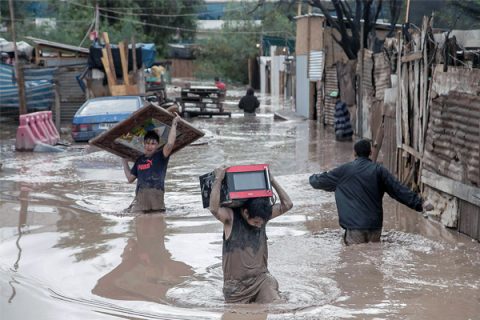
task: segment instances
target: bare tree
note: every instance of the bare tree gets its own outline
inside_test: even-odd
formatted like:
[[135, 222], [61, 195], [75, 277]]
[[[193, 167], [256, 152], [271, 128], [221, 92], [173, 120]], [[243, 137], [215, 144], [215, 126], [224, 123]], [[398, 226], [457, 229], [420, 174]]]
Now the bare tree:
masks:
[[[334, 33], [333, 38], [342, 48], [349, 59], [353, 60], [357, 59], [358, 52], [361, 46], [363, 40], [363, 47], [368, 48], [369, 44], [368, 40], [370, 34], [370, 38], [375, 39], [375, 25], [382, 8], [383, 0], [355, 0], [355, 4], [353, 9], [348, 1], [334, 0], [330, 0], [336, 13], [336, 17], [332, 17], [326, 5], [325, 1], [319, 0], [307, 0], [311, 6], [319, 8], [322, 12], [331, 26], [339, 32], [340, 38]], [[400, 15], [401, 4], [401, 0], [389, 0], [392, 24], [394, 26]], [[363, 34], [362, 31], [362, 19], [363, 21]]]

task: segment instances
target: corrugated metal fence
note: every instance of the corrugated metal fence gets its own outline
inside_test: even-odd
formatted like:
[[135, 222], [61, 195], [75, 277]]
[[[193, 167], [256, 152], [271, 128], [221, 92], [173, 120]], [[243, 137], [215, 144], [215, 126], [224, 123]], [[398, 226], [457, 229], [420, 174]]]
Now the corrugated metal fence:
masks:
[[[55, 98], [53, 79], [56, 68], [29, 69], [25, 68], [24, 70], [26, 102], [28, 111], [42, 110], [46, 110], [51, 108], [54, 102]], [[13, 65], [4, 64], [0, 64], [0, 109], [18, 109], [19, 107], [18, 87], [15, 80], [14, 69]]]

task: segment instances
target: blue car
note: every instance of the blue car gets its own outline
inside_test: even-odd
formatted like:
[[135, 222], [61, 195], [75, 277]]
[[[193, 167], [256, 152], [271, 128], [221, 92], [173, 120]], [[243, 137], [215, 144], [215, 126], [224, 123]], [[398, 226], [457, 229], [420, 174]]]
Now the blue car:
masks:
[[101, 97], [89, 99], [82, 105], [73, 117], [71, 134], [74, 141], [78, 142], [87, 141], [96, 136], [109, 129], [119, 122], [127, 118], [135, 111], [141, 108], [144, 104], [144, 98], [139, 96], [111, 96], [107, 97]]

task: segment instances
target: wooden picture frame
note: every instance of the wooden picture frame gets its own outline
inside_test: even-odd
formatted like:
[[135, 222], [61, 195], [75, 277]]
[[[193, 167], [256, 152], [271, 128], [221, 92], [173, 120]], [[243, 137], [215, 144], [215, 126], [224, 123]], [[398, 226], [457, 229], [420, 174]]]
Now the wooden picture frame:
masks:
[[[131, 114], [130, 117], [120, 122], [108, 130], [102, 133], [98, 136], [90, 140], [89, 144], [103, 149], [128, 160], [134, 161], [143, 154], [143, 137], [148, 130], [154, 130], [159, 134], [160, 140], [159, 150], [166, 144], [169, 130], [173, 119], [176, 118], [174, 114], [157, 105], [147, 102], [143, 107]], [[181, 118], [177, 125], [177, 135], [172, 154], [178, 151], [189, 144], [204, 136], [203, 132], [197, 129]]]

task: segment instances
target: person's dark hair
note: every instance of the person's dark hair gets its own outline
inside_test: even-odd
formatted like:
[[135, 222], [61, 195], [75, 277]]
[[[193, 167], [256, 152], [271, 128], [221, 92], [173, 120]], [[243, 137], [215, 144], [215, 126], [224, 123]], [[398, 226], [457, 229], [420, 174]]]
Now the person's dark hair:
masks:
[[272, 206], [270, 203], [270, 199], [266, 197], [262, 197], [260, 198], [254, 198], [250, 199], [245, 203], [244, 207], [248, 210], [248, 214], [250, 218], [260, 217], [266, 221], [268, 221], [270, 218], [272, 214]]
[[154, 140], [158, 143], [160, 139], [159, 138], [158, 134], [155, 131], [151, 130], [149, 132], [148, 130], [144, 137], [144, 141], [150, 140]]
[[371, 144], [369, 140], [363, 139], [358, 141], [354, 144], [354, 150], [355, 152], [358, 157], [369, 157], [371, 153]]
[[219, 81], [219, 77], [215, 77], [214, 79], [215, 81]]
[[254, 95], [254, 89], [250, 87], [249, 87], [246, 92], [247, 95]]

